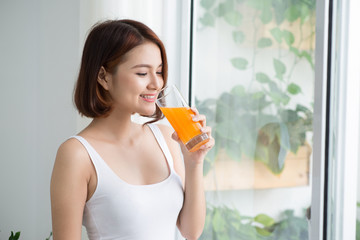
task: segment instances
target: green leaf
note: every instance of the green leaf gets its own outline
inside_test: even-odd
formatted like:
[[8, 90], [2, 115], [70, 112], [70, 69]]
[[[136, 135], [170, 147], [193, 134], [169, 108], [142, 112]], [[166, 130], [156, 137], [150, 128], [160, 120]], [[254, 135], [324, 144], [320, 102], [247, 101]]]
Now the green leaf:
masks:
[[251, 95], [252, 99], [257, 100], [263, 98], [265, 96], [264, 92], [256, 92]]
[[275, 220], [269, 216], [265, 214], [257, 214], [259, 215], [255, 216], [254, 221], [259, 223], [266, 227], [268, 227], [272, 226], [275, 222]]
[[307, 51], [303, 50], [301, 53], [301, 57], [304, 57], [310, 64], [313, 69], [314, 67], [313, 59], [312, 56]]
[[215, 1], [216, 0], [201, 0], [200, 3], [200, 4], [204, 9], [208, 10], [214, 5]]
[[271, 34], [278, 43], [281, 43], [282, 41], [282, 36], [283, 38], [282, 31], [277, 27], [270, 30], [270, 32]]
[[232, 33], [233, 37], [235, 43], [240, 43], [240, 44], [244, 42], [245, 38], [245, 34], [241, 31], [235, 31]]
[[274, 174], [277, 174], [282, 171], [278, 163], [278, 158], [280, 150], [280, 145], [278, 137], [280, 130], [279, 124], [274, 122], [268, 123], [262, 127], [258, 132], [256, 143], [256, 148], [254, 158], [256, 160], [264, 163]]
[[228, 12], [233, 11], [234, 7], [234, 6], [233, 2], [229, 1], [221, 3], [214, 9], [214, 14], [219, 17], [221, 17], [225, 16]]
[[230, 11], [232, 12], [227, 12], [224, 17], [225, 21], [229, 23], [231, 25], [236, 27], [241, 25], [243, 17], [242, 14], [236, 11]]
[[10, 234], [9, 240], [18, 240], [20, 236], [20, 231], [15, 233], [14, 235], [13, 231], [11, 231], [11, 236]]
[[245, 70], [247, 68], [248, 62], [245, 58], [234, 58], [230, 60], [232, 61], [231, 62], [234, 67], [240, 70]]
[[213, 27], [215, 24], [215, 19], [213, 15], [212, 15], [208, 12], [207, 12], [198, 20], [205, 26], [209, 26]]
[[299, 118], [299, 117], [296, 111], [288, 109], [286, 110], [285, 110], [280, 113], [280, 118], [281, 116], [282, 121], [287, 122], [294, 122], [300, 119]]
[[[289, 128], [290, 138], [290, 148], [293, 153], [296, 153], [299, 147], [303, 145], [304, 144], [306, 135], [305, 134], [307, 130], [304, 125], [304, 121], [303, 120], [298, 118], [298, 120], [290, 122], [291, 121], [287, 122], [288, 130]], [[290, 116], [291, 118], [295, 118], [295, 116]]]
[[268, 93], [273, 102], [277, 105], [281, 104], [286, 105], [289, 103], [290, 99], [290, 97], [283, 93], [279, 92], [270, 92]]
[[297, 57], [301, 57], [301, 55], [299, 49], [296, 48], [292, 46], [289, 47], [291, 48], [289, 48], [291, 52], [293, 52]]
[[258, 234], [259, 233], [261, 235], [266, 237], [271, 235], [271, 232], [265, 229], [259, 227], [255, 227]]
[[283, 30], [282, 34], [283, 38], [288, 45], [290, 46], [294, 43], [295, 39], [295, 38], [292, 32], [285, 30]]
[[53, 233], [51, 231], [48, 238], [46, 238], [46, 240], [50, 240], [51, 236], [52, 238]]
[[262, 10], [264, 8], [264, 4], [265, 5], [267, 0], [251, 0], [246, 3], [253, 8], [257, 9], [258, 10]]
[[272, 11], [270, 7], [265, 7], [264, 9], [263, 7], [262, 14], [261, 12], [260, 18], [263, 24], [269, 24], [267, 23], [271, 22], [272, 18]]
[[295, 95], [301, 92], [301, 90], [300, 86], [294, 83], [290, 83], [287, 88], [287, 91], [291, 94]]
[[299, 18], [300, 16], [300, 11], [298, 6], [297, 5], [293, 5], [289, 7], [285, 12], [285, 17], [289, 22], [293, 22]]
[[258, 72], [257, 74], [256, 72], [256, 80], [261, 83], [267, 83], [271, 82], [271, 81], [267, 74], [266, 74], [262, 72]]
[[276, 77], [281, 80], [283, 80], [283, 75], [284, 75], [286, 71], [286, 67], [284, 63], [281, 61], [277, 59], [274, 59], [273, 62], [276, 74]]
[[301, 24], [302, 24], [308, 20], [310, 16], [310, 10], [307, 4], [303, 3], [302, 5], [301, 3], [300, 12]]
[[272, 45], [272, 40], [269, 38], [260, 38], [257, 45], [258, 45], [259, 48], [263, 48], [268, 47]]
[[226, 228], [227, 223], [224, 220], [222, 216], [220, 211], [219, 210], [215, 210], [212, 220], [212, 226], [215, 232], [220, 233], [224, 233]]
[[305, 112], [303, 113], [311, 112], [308, 108], [300, 104], [297, 104], [296, 107], [296, 111], [299, 112]]
[[231, 92], [231, 94], [242, 97], [243, 96], [245, 96], [246, 92], [244, 86], [240, 85], [237, 85], [233, 87], [230, 92]]
[[272, 6], [274, 10], [274, 13], [277, 26], [282, 24], [285, 18], [285, 12], [288, 4], [285, 4], [285, 1], [281, 0], [276, 0], [278, 1], [272, 1]]

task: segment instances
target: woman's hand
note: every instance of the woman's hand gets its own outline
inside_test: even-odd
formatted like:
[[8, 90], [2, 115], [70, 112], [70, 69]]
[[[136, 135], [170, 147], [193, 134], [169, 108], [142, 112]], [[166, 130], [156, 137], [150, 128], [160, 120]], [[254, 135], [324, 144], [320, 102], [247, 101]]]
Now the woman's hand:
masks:
[[195, 163], [202, 163], [206, 154], [207, 154], [210, 149], [214, 146], [215, 142], [215, 141], [211, 134], [212, 130], [210, 126], [206, 126], [206, 116], [199, 113], [197, 109], [193, 107], [193, 108], [190, 109], [194, 112], [193, 121], [195, 122], [199, 122], [201, 126], [201, 131], [209, 136], [209, 141], [203, 145], [197, 150], [194, 152], [189, 152], [186, 147], [180, 140], [176, 132], [173, 133], [172, 138], [178, 142], [180, 144], [182, 153], [183, 153], [184, 159], [190, 159]]

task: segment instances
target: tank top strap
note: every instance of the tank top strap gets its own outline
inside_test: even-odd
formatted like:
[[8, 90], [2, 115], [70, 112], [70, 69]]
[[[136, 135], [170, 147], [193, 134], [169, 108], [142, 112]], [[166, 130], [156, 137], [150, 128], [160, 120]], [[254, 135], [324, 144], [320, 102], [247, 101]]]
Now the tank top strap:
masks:
[[174, 171], [173, 164], [173, 160], [172, 156], [165, 139], [161, 131], [157, 125], [155, 124], [147, 124], [152, 131], [161, 149], [164, 154], [167, 161], [172, 171], [173, 169]]
[[84, 146], [88, 153], [93, 164], [95, 168], [95, 169], [97, 173], [100, 167], [101, 169], [102, 164], [101, 163], [101, 159], [97, 152], [95, 150], [87, 141], [87, 140], [80, 136], [76, 135], [75, 136], [71, 136], [70, 138], [74, 138], [76, 139]]

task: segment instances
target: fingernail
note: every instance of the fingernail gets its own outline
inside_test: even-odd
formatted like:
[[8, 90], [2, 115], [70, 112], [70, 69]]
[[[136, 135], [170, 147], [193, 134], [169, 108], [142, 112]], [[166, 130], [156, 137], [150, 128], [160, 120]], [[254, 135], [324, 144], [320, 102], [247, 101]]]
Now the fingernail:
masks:
[[198, 119], [195, 115], [192, 119], [194, 121], [198, 121]]

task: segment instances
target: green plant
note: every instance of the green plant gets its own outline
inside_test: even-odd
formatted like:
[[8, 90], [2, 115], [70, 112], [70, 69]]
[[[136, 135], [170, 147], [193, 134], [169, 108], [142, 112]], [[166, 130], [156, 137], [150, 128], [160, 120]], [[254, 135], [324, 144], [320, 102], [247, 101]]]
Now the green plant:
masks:
[[46, 237], [46, 240], [50, 240], [53, 234], [52, 233], [51, 231], [49, 235], [47, 239]]
[[206, 221], [204, 230], [199, 240], [228, 240], [232, 239], [249, 240], [308, 240], [308, 224], [305, 215], [301, 217], [295, 216], [293, 210], [285, 210], [282, 215], [279, 221], [276, 221], [271, 217], [265, 214], [259, 214], [254, 217], [244, 216], [240, 214], [238, 210], [229, 208], [225, 206], [218, 207], [211, 207], [207, 209]]
[[11, 232], [11, 236], [10, 234], [9, 240], [18, 240], [20, 236], [20, 232], [16, 232], [15, 235], [12, 230]]
[[[229, 59], [235, 70], [251, 72], [251, 78], [248, 85], [238, 84], [228, 92], [224, 92], [216, 99], [196, 100], [196, 105], [200, 112], [204, 112], [208, 119], [209, 125], [213, 126], [216, 146], [207, 156], [204, 174], [209, 170], [218, 155], [219, 151], [224, 150], [229, 157], [237, 161], [244, 155], [252, 159], [263, 162], [275, 174], [279, 174], [283, 170], [285, 157], [287, 151], [297, 152], [298, 148], [304, 144], [306, 139], [306, 133], [312, 131], [312, 103], [302, 104], [296, 103], [293, 99], [303, 92], [302, 87], [293, 80], [294, 70], [303, 59], [308, 63], [309, 71], [314, 71], [314, 60], [313, 47], [315, 32], [315, 0], [226, 0], [222, 1], [212, 0], [201, 0], [200, 4], [203, 9], [203, 15], [198, 19], [202, 28], [227, 25], [232, 28], [229, 34], [238, 49], [233, 52], [239, 52], [239, 56]], [[251, 46], [253, 50], [251, 55], [244, 55], [240, 50], [243, 45]], [[278, 53], [269, 59], [265, 59], [262, 53], [270, 49]], [[259, 64], [259, 60], [269, 62]], [[272, 65], [272, 73], [267, 69]], [[251, 28], [247, 24], [252, 24]]]
[[[20, 237], [20, 231], [19, 231], [14, 234], [12, 230], [11, 232], [11, 236], [10, 234], [9, 240], [18, 240]], [[52, 232], [51, 231], [49, 235], [46, 239], [46, 240], [50, 240], [52, 236]]]
[[241, 86], [236, 86], [228, 93], [224, 93], [217, 99], [207, 99], [203, 101], [196, 100], [196, 105], [200, 112], [204, 113], [207, 117], [210, 126], [214, 127], [214, 136], [216, 140], [215, 148], [207, 155], [204, 168], [205, 174], [210, 168], [221, 150], [224, 150], [229, 157], [236, 161], [240, 161], [242, 156], [245, 155], [255, 160], [260, 161], [267, 165], [275, 175], [282, 171], [284, 164], [285, 153], [289, 150], [296, 153], [299, 147], [305, 143], [306, 132], [312, 131], [312, 111], [303, 105], [297, 104], [295, 109], [278, 109], [275, 115], [264, 112], [265, 108], [271, 106], [272, 102], [266, 100], [266, 95], [259, 93], [246, 93]]

